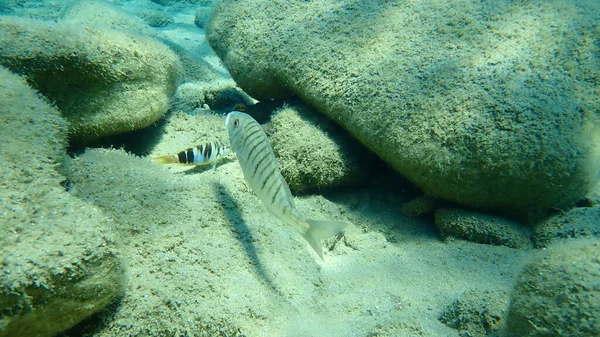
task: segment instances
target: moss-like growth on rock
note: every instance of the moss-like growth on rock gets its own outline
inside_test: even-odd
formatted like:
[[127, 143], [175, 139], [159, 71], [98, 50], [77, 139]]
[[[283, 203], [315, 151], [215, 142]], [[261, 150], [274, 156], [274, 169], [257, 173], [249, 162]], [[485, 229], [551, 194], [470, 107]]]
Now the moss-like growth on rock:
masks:
[[96, 208], [75, 198], [64, 190], [65, 177], [55, 170], [62, 165], [65, 159], [66, 123], [57, 110], [53, 108], [21, 79], [4, 68], [0, 68], [0, 116], [3, 121], [0, 125], [0, 201], [0, 296], [0, 336], [52, 336], [72, 326], [87, 317], [97, 312], [123, 293], [124, 275], [110, 220]]
[[469, 291], [456, 300], [444, 310], [439, 318], [440, 321], [450, 327], [456, 329], [460, 332], [460, 336], [469, 337], [478, 337], [493, 336], [501, 331], [503, 327], [509, 300], [509, 295], [505, 292], [497, 291], [491, 292]]
[[41, 92], [57, 106], [69, 122], [69, 135], [73, 141], [84, 142], [104, 136], [121, 133], [148, 126], [164, 115], [169, 105], [169, 98], [174, 91], [180, 67], [177, 57], [165, 46], [153, 39], [112, 30], [78, 26], [67, 23], [52, 23], [4, 16], [0, 21], [0, 63], [17, 73], [26, 75], [29, 84]]
[[417, 217], [425, 214], [432, 213], [435, 209], [435, 205], [436, 199], [430, 196], [426, 195], [422, 195], [414, 198], [406, 202], [401, 205], [399, 210], [402, 215], [409, 217]]
[[209, 6], [213, 4], [215, 0], [150, 0], [153, 2], [160, 5], [164, 6], [168, 6], [180, 4], [182, 3], [185, 4], [204, 6]]
[[201, 7], [196, 10], [194, 17], [194, 21], [195, 25], [199, 28], [204, 29], [208, 23], [214, 11], [214, 8], [210, 7]]
[[208, 82], [193, 82], [181, 84], [177, 89], [171, 103], [173, 111], [189, 113], [198, 108], [229, 112], [232, 111], [235, 105], [240, 103], [245, 104], [254, 104], [253, 98], [251, 98], [236, 85], [234, 81], [222, 79]]
[[582, 200], [583, 204], [588, 206], [589, 207], [599, 207], [600, 205], [600, 184], [598, 184], [588, 196], [587, 196]]
[[589, 208], [586, 207], [582, 208], [575, 208], [564, 213], [555, 215], [544, 221], [534, 227], [534, 235], [535, 245], [539, 248], [546, 247], [555, 242], [566, 239], [573, 238], [578, 238], [590, 236], [600, 237], [600, 207]]
[[74, 0], [65, 2], [64, 7], [60, 12], [61, 16], [59, 21], [80, 27], [93, 27], [99, 29], [107, 29], [131, 33], [135, 35], [153, 36], [155, 32], [145, 24], [143, 20], [128, 13], [120, 6], [113, 3], [101, 1], [90, 1]]
[[342, 1], [300, 1], [223, 0], [219, 3], [208, 27], [208, 40], [241, 88], [257, 99], [300, 97], [339, 124], [429, 195], [477, 207], [495, 208], [516, 212], [569, 205], [584, 197], [600, 179], [600, 100], [597, 94], [600, 81], [600, 65], [597, 23], [600, 19], [600, 1], [584, 1], [474, 2], [469, 0], [451, 1], [374, 2]]
[[169, 25], [173, 23], [174, 21], [173, 17], [165, 13], [157, 11], [147, 10], [139, 12], [138, 16], [144, 20], [149, 26], [154, 27], [164, 27]]
[[506, 219], [491, 215], [452, 208], [441, 208], [436, 211], [435, 216], [435, 224], [443, 237], [456, 237], [479, 243], [498, 245], [502, 245], [515, 248], [526, 248], [531, 246], [531, 241], [529, 231], [524, 227]]
[[275, 112], [268, 131], [273, 149], [278, 161], [282, 174], [293, 192], [299, 192], [313, 188], [328, 188], [351, 184], [358, 184], [367, 171], [370, 160], [374, 159], [372, 155], [337, 126], [310, 108], [298, 105], [285, 107]]
[[551, 246], [526, 266], [520, 277], [512, 296], [507, 322], [508, 328], [508, 336], [530, 337], [595, 336], [600, 336], [600, 266], [600, 260], [597, 255], [600, 250], [600, 239], [578, 239], [565, 241]]

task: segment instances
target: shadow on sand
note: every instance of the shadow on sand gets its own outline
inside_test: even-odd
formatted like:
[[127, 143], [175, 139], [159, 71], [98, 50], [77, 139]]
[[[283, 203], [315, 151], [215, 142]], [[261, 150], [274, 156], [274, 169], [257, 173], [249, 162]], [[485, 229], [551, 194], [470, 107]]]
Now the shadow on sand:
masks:
[[245, 253], [251, 265], [254, 272], [260, 279], [264, 281], [267, 286], [277, 294], [283, 296], [283, 294], [276, 286], [269, 275], [259, 257], [255, 245], [252, 243], [257, 241], [254, 237], [251, 231], [245, 222], [241, 213], [239, 210], [241, 207], [234, 198], [227, 190], [226, 187], [218, 183], [214, 182], [212, 185], [216, 198], [224, 207], [221, 208], [225, 217], [237, 235], [237, 238]]

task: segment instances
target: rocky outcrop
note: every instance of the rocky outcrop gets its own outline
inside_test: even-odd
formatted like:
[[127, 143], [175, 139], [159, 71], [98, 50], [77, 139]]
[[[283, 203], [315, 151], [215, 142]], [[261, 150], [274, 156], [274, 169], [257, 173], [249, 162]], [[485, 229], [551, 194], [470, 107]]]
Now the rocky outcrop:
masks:
[[508, 293], [500, 291], [470, 291], [463, 294], [451, 304], [445, 308], [439, 318], [440, 322], [454, 329], [458, 330], [461, 336], [475, 337], [494, 336], [498, 334], [503, 328], [508, 304]]
[[268, 131], [273, 149], [282, 173], [291, 190], [295, 193], [316, 188], [333, 188], [348, 185], [358, 185], [367, 174], [370, 162], [376, 161], [374, 157], [336, 125], [322, 117], [315, 114], [314, 110], [301, 105], [283, 107], [274, 113]]
[[600, 336], [600, 276], [600, 260], [598, 254], [600, 243], [599, 239], [579, 239], [565, 241], [551, 246], [545, 251], [540, 252], [538, 256], [525, 267], [513, 292], [507, 320], [508, 330], [507, 336], [518, 336], [522, 337], [537, 336], [557, 337], [562, 336]]
[[539, 248], [544, 248], [553, 243], [563, 240], [572, 238], [593, 237], [591, 236], [600, 237], [600, 207], [584, 207], [580, 208], [573, 208], [572, 210], [552, 216], [538, 224], [534, 228], [534, 237], [535, 245]]
[[56, 170], [65, 168], [66, 121], [60, 117], [60, 113], [41, 98], [19, 76], [12, 74], [4, 68], [0, 68], [0, 114], [3, 121], [0, 125], [0, 179], [0, 270], [0, 336], [52, 336], [74, 325], [105, 307], [123, 293], [124, 275], [112, 228], [113, 223], [98, 209], [72, 196], [65, 191], [65, 177]]
[[175, 90], [180, 65], [177, 56], [162, 44], [151, 38], [101, 27], [85, 26], [67, 21], [58, 23], [4, 16], [0, 21], [0, 63], [15, 72], [26, 76], [28, 83], [55, 104], [69, 123], [69, 136], [73, 142], [84, 142], [105, 136], [121, 133], [148, 126], [164, 115], [169, 107], [169, 98]]
[[586, 195], [600, 179], [600, 152], [598, 148], [600, 129], [600, 100], [596, 94], [600, 77], [599, 44], [595, 42], [600, 10], [597, 2], [555, 2], [537, 1], [522, 3], [455, 1], [418, 1], [399, 4], [394, 2], [318, 1], [292, 1], [226, 0], [219, 3], [208, 28], [209, 41], [241, 88], [257, 99], [300, 97], [341, 125], [365, 145], [431, 196], [479, 207], [494, 208], [517, 212], [569, 205]]
[[531, 241], [529, 231], [524, 227], [512, 221], [497, 216], [452, 208], [440, 208], [435, 213], [435, 224], [443, 238], [455, 237], [479, 243], [508, 246], [514, 248], [526, 248], [531, 247]]

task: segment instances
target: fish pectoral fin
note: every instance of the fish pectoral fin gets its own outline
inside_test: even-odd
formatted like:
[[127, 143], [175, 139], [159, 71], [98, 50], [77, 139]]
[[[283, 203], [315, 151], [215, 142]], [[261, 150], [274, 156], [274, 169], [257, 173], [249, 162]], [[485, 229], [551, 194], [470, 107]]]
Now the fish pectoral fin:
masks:
[[345, 228], [348, 223], [344, 221], [326, 220], [307, 220], [309, 227], [306, 233], [302, 234], [305, 239], [311, 246], [319, 256], [323, 259], [322, 247], [321, 240], [334, 236], [338, 234]]

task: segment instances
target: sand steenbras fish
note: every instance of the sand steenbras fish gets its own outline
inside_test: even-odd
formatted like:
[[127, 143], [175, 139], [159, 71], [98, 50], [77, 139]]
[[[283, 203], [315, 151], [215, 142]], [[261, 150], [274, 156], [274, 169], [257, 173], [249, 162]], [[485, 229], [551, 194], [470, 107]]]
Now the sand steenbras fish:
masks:
[[268, 139], [260, 124], [249, 115], [238, 111], [231, 111], [226, 118], [225, 125], [229, 135], [231, 147], [236, 154], [246, 180], [250, 186], [266, 207], [268, 211], [280, 220], [298, 230], [315, 251], [322, 258], [322, 246], [320, 240], [339, 234], [348, 223], [344, 221], [329, 221], [305, 219], [297, 210], [294, 204], [294, 200], [288, 185], [281, 174], [279, 167]]
[[160, 164], [169, 164], [192, 165], [200, 166], [209, 165], [214, 169], [216, 167], [216, 163], [223, 158], [228, 153], [230, 148], [227, 142], [213, 141], [202, 144], [195, 147], [186, 149], [175, 154], [165, 155], [153, 158], [153, 161]]

